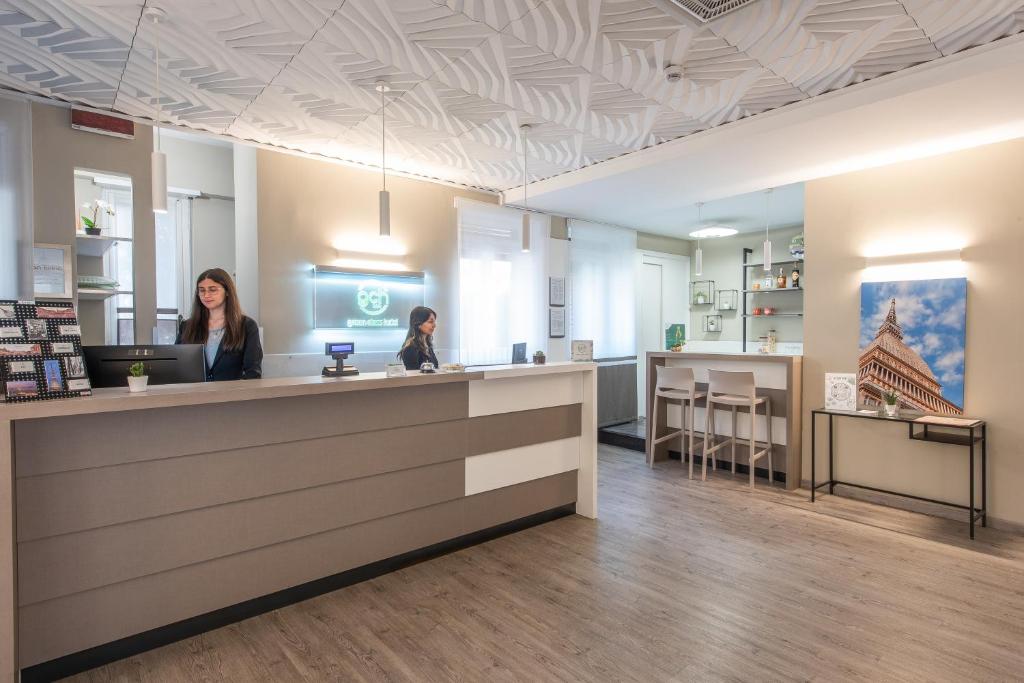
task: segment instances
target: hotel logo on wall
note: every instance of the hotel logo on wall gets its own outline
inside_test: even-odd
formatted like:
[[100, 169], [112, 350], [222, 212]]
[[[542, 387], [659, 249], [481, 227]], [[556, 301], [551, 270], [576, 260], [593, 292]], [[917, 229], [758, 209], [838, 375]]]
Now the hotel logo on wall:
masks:
[[424, 277], [422, 273], [393, 273], [346, 270], [318, 265], [314, 270], [314, 305], [315, 329], [325, 329], [400, 330], [405, 328], [410, 312], [414, 307], [423, 305], [424, 295]]

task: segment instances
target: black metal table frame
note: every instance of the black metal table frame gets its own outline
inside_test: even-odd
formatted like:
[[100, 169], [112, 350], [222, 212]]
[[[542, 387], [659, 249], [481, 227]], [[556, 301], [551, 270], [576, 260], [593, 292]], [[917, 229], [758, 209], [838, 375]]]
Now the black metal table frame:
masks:
[[[914, 432], [915, 422], [909, 418], [892, 418], [871, 414], [816, 409], [811, 411], [811, 503], [815, 502], [816, 490], [828, 485], [830, 494], [834, 495], [835, 486], [840, 485], [937, 504], [969, 511], [969, 531], [971, 540], [975, 538], [975, 523], [980, 518], [982, 527], [987, 527], [987, 424], [983, 421], [977, 421], [970, 426], [941, 425], [942, 429], [966, 430], [967, 435], [953, 434], [946, 432], [929, 432], [928, 424], [916, 423], [923, 427], [923, 431]], [[837, 480], [834, 475], [835, 446], [834, 441], [834, 417], [846, 417], [882, 420], [890, 422], [905, 422], [908, 426], [908, 437], [912, 440], [967, 446], [969, 453], [969, 484], [970, 490], [968, 506], [845, 481]], [[828, 481], [816, 483], [816, 419], [819, 414], [828, 416], [829, 472]], [[980, 443], [981, 469], [981, 508], [975, 508], [975, 449]]]

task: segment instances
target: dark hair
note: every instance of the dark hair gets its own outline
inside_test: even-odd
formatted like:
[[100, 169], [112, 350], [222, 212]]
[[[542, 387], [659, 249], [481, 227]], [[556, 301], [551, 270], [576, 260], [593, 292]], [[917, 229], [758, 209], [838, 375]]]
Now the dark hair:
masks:
[[428, 355], [432, 345], [432, 335], [426, 335], [420, 331], [419, 326], [428, 321], [431, 315], [437, 318], [436, 312], [431, 308], [423, 306], [417, 306], [411, 311], [409, 319], [409, 326], [406, 338], [397, 356], [401, 358], [401, 353], [408, 347], [415, 345], [424, 353]]
[[230, 275], [222, 268], [212, 268], [201, 273], [197, 279], [190, 319], [185, 322], [182, 332], [182, 343], [196, 343], [205, 344], [208, 338], [209, 312], [200, 299], [198, 292], [199, 283], [207, 279], [214, 281], [225, 289], [225, 333], [221, 343], [226, 350], [238, 350], [245, 344], [245, 334], [242, 313], [234, 283]]

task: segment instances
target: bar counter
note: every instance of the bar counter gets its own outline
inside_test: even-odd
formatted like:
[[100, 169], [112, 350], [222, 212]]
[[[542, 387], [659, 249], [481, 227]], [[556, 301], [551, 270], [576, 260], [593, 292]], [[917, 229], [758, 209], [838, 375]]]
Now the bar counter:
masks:
[[[646, 437], [648, 459], [655, 461], [667, 459], [670, 450], [678, 450], [679, 446], [675, 440], [662, 442], [653, 449], [651, 429], [657, 366], [688, 367], [693, 369], [698, 391], [707, 391], [708, 369], [753, 372], [758, 395], [771, 397], [772, 405], [773, 456], [776, 479], [785, 477], [786, 489], [799, 488], [801, 467], [801, 441], [802, 357], [788, 354], [683, 352], [648, 352], [647, 356]], [[655, 439], [681, 427], [681, 415], [678, 403], [660, 402], [657, 423], [659, 428]], [[699, 398], [695, 410], [695, 451], [701, 452], [706, 401]], [[727, 412], [720, 408], [717, 414], [717, 437], [727, 436], [732, 428]], [[741, 439], [749, 439], [749, 408], [740, 408], [737, 430]], [[748, 444], [738, 440], [736, 447], [738, 465], [748, 462]], [[760, 442], [765, 440], [763, 412], [759, 411], [755, 436]], [[717, 452], [719, 466], [730, 464], [727, 450]], [[767, 460], [761, 460], [766, 471], [762, 474], [767, 477]], [[760, 476], [762, 467], [757, 467]]]
[[320, 581], [500, 527], [569, 512], [596, 518], [596, 364], [554, 363], [543, 366], [499, 366], [463, 373], [386, 378], [381, 372], [336, 379], [312, 377], [153, 387], [143, 395], [107, 388], [85, 398], [0, 406], [0, 446], [3, 544], [15, 552], [2, 558], [0, 609], [3, 679], [16, 680], [18, 670], [40, 679], [137, 650], [202, 629], [203, 618], [216, 614], [210, 625], [238, 607], [290, 589], [306, 590]]

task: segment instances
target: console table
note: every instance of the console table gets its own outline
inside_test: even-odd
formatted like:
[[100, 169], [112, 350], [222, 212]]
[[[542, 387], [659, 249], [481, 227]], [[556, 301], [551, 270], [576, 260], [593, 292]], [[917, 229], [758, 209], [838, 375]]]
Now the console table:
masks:
[[[830, 494], [834, 494], [836, 484], [943, 505], [968, 511], [970, 539], [975, 537], [975, 523], [979, 518], [983, 527], [987, 526], [986, 423], [982, 420], [956, 418], [956, 424], [937, 424], [931, 421], [936, 417], [917, 413], [889, 417], [872, 411], [849, 411], [821, 409], [811, 410], [811, 502], [814, 502], [817, 489], [828, 485]], [[912, 440], [963, 446], [967, 448], [969, 461], [969, 506], [838, 480], [834, 476], [835, 451], [833, 433], [834, 422], [836, 417], [875, 420], [908, 424], [908, 438]], [[818, 415], [828, 416], [828, 442], [829, 460], [828, 480], [819, 484], [816, 480], [816, 427]], [[975, 459], [978, 446], [980, 450], [981, 508], [975, 507]], [[954, 431], [936, 431], [935, 428]]]

